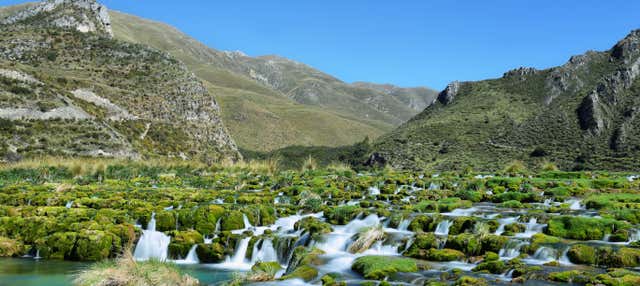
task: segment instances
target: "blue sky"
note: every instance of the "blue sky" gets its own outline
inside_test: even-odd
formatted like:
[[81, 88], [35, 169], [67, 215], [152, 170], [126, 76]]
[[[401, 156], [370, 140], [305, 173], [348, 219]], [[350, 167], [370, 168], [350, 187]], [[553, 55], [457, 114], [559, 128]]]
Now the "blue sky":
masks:
[[[225, 50], [240, 50], [250, 55], [276, 54], [303, 62], [348, 82], [367, 81], [412, 86], [422, 85], [440, 89], [452, 80], [477, 80], [501, 76], [504, 71], [521, 66], [544, 68], [562, 64], [572, 55], [580, 54], [587, 50], [606, 50], [633, 29], [640, 28], [640, 1], [616, 0], [599, 1], [589, 0], [485, 0], [410, 1], [342, 0], [305, 1], [301, 0], [210, 1], [182, 0], [102, 0], [109, 8], [168, 23], [212, 47]], [[2, 5], [26, 2], [17, 0], [0, 0]]]

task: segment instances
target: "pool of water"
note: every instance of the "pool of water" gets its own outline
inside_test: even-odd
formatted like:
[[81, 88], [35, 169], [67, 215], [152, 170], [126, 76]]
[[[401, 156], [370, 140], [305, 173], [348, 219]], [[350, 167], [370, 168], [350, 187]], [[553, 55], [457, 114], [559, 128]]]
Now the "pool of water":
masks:
[[[35, 260], [31, 258], [0, 258], [0, 286], [65, 286], [72, 285], [73, 275], [91, 265], [90, 263], [52, 260]], [[231, 279], [233, 272], [211, 268], [206, 265], [178, 265], [186, 272], [198, 279], [204, 286]]]

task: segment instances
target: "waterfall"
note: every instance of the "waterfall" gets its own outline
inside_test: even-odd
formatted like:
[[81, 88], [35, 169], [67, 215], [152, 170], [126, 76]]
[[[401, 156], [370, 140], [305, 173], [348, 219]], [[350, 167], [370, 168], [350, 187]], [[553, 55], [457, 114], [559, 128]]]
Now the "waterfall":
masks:
[[73, 201], [68, 201], [65, 206], [68, 210], [69, 209], [72, 207], [73, 203]]
[[151, 219], [148, 224], [147, 230], [143, 230], [143, 234], [137, 244], [134, 253], [134, 258], [137, 260], [146, 260], [153, 258], [163, 261], [167, 259], [168, 253], [168, 247], [171, 238], [163, 233], [156, 231], [156, 226], [155, 213], [152, 213]]
[[506, 225], [517, 222], [517, 221], [519, 218], [519, 216], [515, 216], [517, 217], [511, 217], [500, 219], [498, 221], [500, 224], [496, 231], [495, 232], [496, 235], [501, 235], [504, 231]]
[[197, 244], [194, 244], [190, 249], [185, 259], [181, 260], [178, 260], [174, 261], [175, 263], [180, 264], [198, 264], [199, 262], [199, 258], [198, 258], [196, 250], [198, 246]]
[[527, 243], [519, 240], [511, 239], [504, 246], [499, 252], [499, 254], [500, 258], [505, 259], [511, 259], [516, 257], [520, 255], [520, 249]]
[[560, 264], [565, 265], [573, 265], [573, 264], [568, 257], [568, 255], [567, 254], [570, 248], [571, 247], [566, 247], [563, 252], [559, 260]]
[[572, 200], [567, 201], [567, 203], [570, 203], [570, 210], [581, 210], [585, 209], [584, 206], [581, 205], [581, 201], [576, 199], [572, 199]]
[[250, 229], [252, 226], [248, 219], [248, 218], [244, 213], [243, 216], [243, 220], [245, 228], [246, 229]]
[[542, 246], [537, 249], [533, 255], [529, 258], [523, 260], [530, 264], [539, 265], [556, 260], [557, 253], [555, 249], [548, 247]]
[[274, 247], [271, 238], [263, 240], [259, 249], [257, 247], [259, 243], [255, 243], [252, 255], [251, 262], [253, 264], [259, 261], [263, 262], [267, 262], [278, 261], [278, 256]]
[[40, 257], [39, 252], [40, 254], [39, 249], [37, 249], [36, 254], [34, 258], [35, 259], [40, 259], [43, 257]]
[[451, 226], [451, 221], [449, 220], [443, 220], [438, 224], [436, 229], [434, 233], [437, 235], [444, 236], [448, 235], [450, 226]]
[[526, 228], [524, 233], [519, 233], [514, 236], [524, 238], [529, 238], [538, 233], [542, 232], [545, 226], [545, 224], [539, 224], [537, 223], [537, 219], [533, 216], [526, 225]]
[[248, 249], [248, 245], [250, 241], [251, 237], [246, 237], [241, 239], [239, 243], [233, 256], [232, 257], [228, 257], [226, 262], [228, 263], [239, 264], [245, 264], [246, 259], [245, 258]]
[[204, 244], [212, 244], [213, 240], [214, 239], [207, 236], [203, 238], [204, 242], [203, 240]]
[[398, 226], [398, 230], [401, 231], [408, 231], [408, 228], [411, 222], [411, 220], [405, 219], [401, 221], [401, 222]]
[[380, 189], [377, 187], [369, 187], [368, 192], [369, 190], [369, 195], [374, 196], [380, 195]]

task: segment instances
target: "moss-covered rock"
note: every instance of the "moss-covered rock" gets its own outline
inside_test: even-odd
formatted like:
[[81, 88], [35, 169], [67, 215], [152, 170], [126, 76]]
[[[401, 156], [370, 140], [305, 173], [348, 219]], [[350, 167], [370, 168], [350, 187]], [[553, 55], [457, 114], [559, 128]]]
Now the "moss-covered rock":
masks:
[[589, 273], [583, 271], [577, 270], [569, 270], [571, 271], [555, 272], [549, 273], [548, 279], [552, 281], [568, 283], [582, 283], [580, 284], [586, 283], [591, 280]]
[[557, 217], [553, 217], [548, 223], [548, 227], [545, 229], [545, 233], [559, 237], [581, 240], [602, 240], [606, 234], [612, 233], [617, 230], [630, 228], [629, 227], [628, 223], [609, 219], [594, 218], [578, 216], [561, 216]]
[[228, 231], [233, 230], [242, 229], [245, 227], [243, 217], [243, 213], [239, 211], [232, 211], [234, 210], [224, 213], [226, 214], [222, 217], [221, 226], [221, 230], [224, 231]]
[[315, 217], [306, 217], [296, 222], [294, 226], [294, 230], [303, 230], [307, 232], [311, 235], [314, 236], [331, 232], [332, 228], [330, 224], [326, 223]]
[[156, 221], [156, 230], [159, 231], [166, 231], [175, 230], [177, 225], [176, 222], [175, 214], [173, 212], [169, 211], [164, 211], [164, 210], [156, 213], [155, 217]]
[[367, 279], [381, 280], [397, 272], [415, 272], [419, 270], [416, 263], [413, 259], [379, 256], [363, 256], [356, 259], [352, 265], [352, 270], [361, 274]]
[[446, 243], [446, 247], [452, 249], [458, 250], [463, 252], [467, 255], [474, 256], [482, 254], [482, 245], [480, 241], [478, 236], [470, 233], [465, 233], [459, 235], [451, 236], [447, 239]]
[[448, 249], [431, 249], [426, 252], [423, 258], [427, 260], [434, 261], [451, 261], [462, 260], [465, 258], [465, 254], [460, 251], [452, 249]]
[[485, 260], [477, 265], [476, 267], [472, 269], [472, 271], [477, 272], [486, 272], [494, 274], [500, 274], [504, 273], [507, 269], [507, 267], [504, 261], [498, 260]]
[[169, 257], [176, 259], [182, 259], [186, 257], [190, 249], [195, 245], [203, 242], [203, 236], [195, 230], [190, 231], [172, 231], [167, 234], [172, 237], [171, 241], [169, 245]]
[[409, 247], [403, 254], [406, 256], [417, 258], [422, 258], [426, 257], [426, 253], [429, 249], [434, 248], [438, 248], [439, 244], [438, 238], [432, 233], [418, 233], [415, 237], [413, 243]]
[[408, 227], [409, 230], [416, 232], [433, 232], [435, 229], [437, 225], [436, 221], [433, 217], [425, 215], [418, 215], [411, 221]]
[[218, 263], [223, 261], [226, 255], [224, 246], [219, 243], [214, 243], [208, 244], [200, 243], [196, 249], [196, 252], [200, 261], [203, 263]]
[[305, 281], [310, 281], [314, 279], [318, 274], [318, 273], [317, 269], [308, 265], [302, 265], [298, 267], [293, 271], [281, 277], [280, 280], [297, 279], [301, 279]]
[[107, 232], [95, 230], [84, 230], [77, 234], [76, 242], [76, 246], [74, 250], [73, 257], [76, 259], [86, 261], [99, 261], [110, 257], [116, 254], [111, 252], [113, 246], [119, 244], [119, 239], [112, 234]]
[[281, 265], [277, 262], [256, 262], [251, 268], [251, 272], [248, 276], [250, 281], [269, 281], [274, 279], [278, 271], [282, 269]]
[[572, 263], [581, 264], [591, 265], [595, 265], [597, 261], [596, 251], [592, 246], [577, 244], [579, 245], [574, 245], [570, 247], [569, 251], [567, 253], [568, 258]]

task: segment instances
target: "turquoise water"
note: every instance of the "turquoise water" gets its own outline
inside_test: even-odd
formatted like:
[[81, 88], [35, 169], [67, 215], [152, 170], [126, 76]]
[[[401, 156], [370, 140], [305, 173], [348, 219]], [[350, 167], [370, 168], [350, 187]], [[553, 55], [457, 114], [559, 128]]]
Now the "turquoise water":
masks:
[[[90, 263], [49, 260], [36, 260], [29, 258], [0, 258], [0, 286], [39, 286], [43, 285], [50, 286], [66, 286], [71, 285], [74, 274], [89, 266]], [[231, 278], [232, 272], [209, 268], [205, 265], [180, 265], [181, 268], [199, 280], [204, 285], [212, 284], [222, 281], [227, 280]]]

